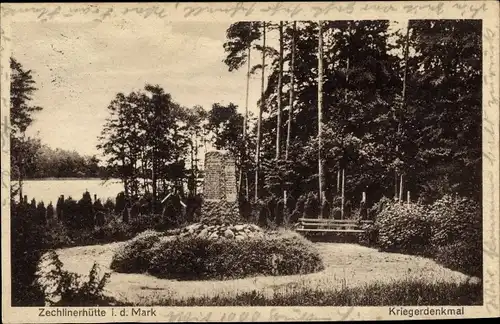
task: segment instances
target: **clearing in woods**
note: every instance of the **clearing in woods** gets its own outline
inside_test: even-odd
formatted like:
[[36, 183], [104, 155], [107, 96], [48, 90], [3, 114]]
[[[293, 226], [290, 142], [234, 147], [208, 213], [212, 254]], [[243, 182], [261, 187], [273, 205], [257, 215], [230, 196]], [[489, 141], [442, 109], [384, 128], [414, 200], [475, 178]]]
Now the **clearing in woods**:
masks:
[[154, 304], [154, 301], [169, 297], [180, 299], [191, 297], [227, 295], [256, 290], [267, 294], [280, 289], [292, 289], [303, 285], [315, 288], [352, 287], [374, 282], [390, 282], [394, 280], [408, 279], [423, 280], [430, 282], [440, 281], [455, 282], [462, 282], [467, 280], [470, 276], [444, 268], [432, 260], [422, 257], [393, 253], [380, 252], [375, 249], [361, 246], [356, 244], [334, 243], [315, 243], [321, 254], [326, 268], [321, 272], [304, 275], [280, 276], [262, 276], [223, 281], [183, 281], [160, 279], [144, 274], [127, 274], [112, 272], [109, 267], [115, 249], [124, 243], [120, 242], [103, 245], [85, 246], [62, 249], [57, 251], [64, 265], [65, 269], [83, 275], [88, 275], [94, 261], [98, 263], [102, 271], [111, 272], [111, 277], [106, 289], [106, 294], [124, 302]]

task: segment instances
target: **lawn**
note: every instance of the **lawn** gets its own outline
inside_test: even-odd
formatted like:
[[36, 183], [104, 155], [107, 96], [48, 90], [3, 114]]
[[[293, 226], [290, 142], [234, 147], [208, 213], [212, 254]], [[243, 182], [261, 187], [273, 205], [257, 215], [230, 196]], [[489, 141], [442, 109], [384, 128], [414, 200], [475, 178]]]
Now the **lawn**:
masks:
[[[314, 274], [270, 277], [259, 276], [235, 280], [217, 281], [183, 281], [160, 279], [144, 274], [127, 274], [112, 272], [109, 267], [114, 252], [122, 243], [112, 244], [66, 248], [57, 251], [67, 270], [83, 275], [87, 275], [94, 261], [98, 263], [103, 271], [111, 272], [110, 281], [106, 287], [106, 294], [122, 303], [145, 305], [165, 305], [200, 304], [207, 305], [232, 304], [263, 305], [267, 300], [275, 298], [277, 304], [286, 304], [286, 300], [297, 305], [308, 302], [297, 297], [298, 291], [332, 305], [359, 303], [357, 304], [390, 303], [387, 293], [400, 294], [408, 299], [421, 288], [420, 293], [424, 295], [434, 292], [436, 296], [447, 293], [435, 288], [440, 287], [451, 292], [457, 285], [468, 281], [469, 277], [461, 273], [447, 269], [426, 258], [401, 254], [380, 252], [374, 249], [354, 244], [336, 243], [314, 243], [321, 253], [326, 269]], [[374, 294], [361, 299], [338, 295], [335, 299], [331, 299], [332, 291], [356, 290], [358, 295]], [[388, 283], [406, 282], [404, 291], [395, 292], [387, 291]]]

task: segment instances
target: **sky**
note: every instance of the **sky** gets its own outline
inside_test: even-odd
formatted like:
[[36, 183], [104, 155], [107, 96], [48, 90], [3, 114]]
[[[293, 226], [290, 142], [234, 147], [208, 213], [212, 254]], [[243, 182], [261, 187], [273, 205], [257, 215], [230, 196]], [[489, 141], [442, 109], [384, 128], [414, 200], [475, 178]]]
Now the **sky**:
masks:
[[[244, 113], [246, 89], [246, 68], [231, 73], [223, 62], [224, 52], [225, 32], [231, 23], [209, 22], [165, 22], [134, 25], [129, 22], [117, 22], [113, 24], [36, 22], [32, 23], [16, 23], [13, 27], [13, 56], [27, 69], [32, 70], [38, 89], [34, 95], [33, 104], [43, 107], [41, 112], [36, 113], [34, 122], [26, 133], [30, 136], [37, 136], [50, 147], [76, 151], [81, 154], [99, 155], [96, 145], [103, 125], [108, 115], [107, 107], [118, 92], [127, 93], [145, 88], [146, 83], [158, 84], [171, 94], [174, 101], [187, 107], [199, 105], [208, 110], [216, 102], [224, 104], [231, 102], [238, 105], [240, 111]], [[255, 112], [260, 89], [260, 79], [255, 75], [251, 82], [249, 98], [249, 110]]]
[[[225, 33], [231, 22], [174, 22], [162, 21], [154, 22], [150, 20], [146, 25], [122, 21], [104, 24], [93, 22], [84, 23], [20, 22], [13, 24], [13, 56], [27, 69], [32, 70], [38, 89], [34, 96], [33, 104], [44, 108], [41, 112], [36, 113], [34, 122], [28, 130], [27, 135], [38, 137], [50, 147], [76, 151], [81, 154], [101, 156], [96, 148], [102, 127], [108, 115], [107, 107], [118, 92], [128, 93], [142, 89], [148, 83], [160, 85], [180, 104], [189, 108], [199, 104], [207, 110], [216, 102], [224, 104], [231, 102], [238, 106], [240, 112], [244, 113], [246, 89], [246, 67], [231, 73], [223, 62]], [[249, 96], [249, 111], [256, 113], [260, 89], [260, 76], [259, 72], [251, 80]], [[255, 56], [251, 64], [260, 63]], [[271, 33], [269, 41], [275, 41]]]

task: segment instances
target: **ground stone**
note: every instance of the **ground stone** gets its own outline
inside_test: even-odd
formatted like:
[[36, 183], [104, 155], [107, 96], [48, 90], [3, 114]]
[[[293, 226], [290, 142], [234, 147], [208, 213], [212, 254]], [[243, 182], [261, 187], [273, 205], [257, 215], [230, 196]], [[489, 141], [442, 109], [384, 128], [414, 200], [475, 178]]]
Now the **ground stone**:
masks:
[[234, 232], [229, 229], [227, 229], [224, 233], [224, 235], [225, 237], [230, 239], [235, 237]]

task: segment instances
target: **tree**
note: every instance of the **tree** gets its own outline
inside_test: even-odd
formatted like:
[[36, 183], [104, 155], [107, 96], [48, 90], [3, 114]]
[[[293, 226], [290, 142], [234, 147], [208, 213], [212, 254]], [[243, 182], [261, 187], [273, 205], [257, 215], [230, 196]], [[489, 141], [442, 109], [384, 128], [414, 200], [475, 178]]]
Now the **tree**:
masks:
[[[158, 85], [146, 84], [144, 91], [133, 92], [128, 95], [119, 93], [109, 106], [110, 116], [107, 120], [101, 135], [98, 147], [106, 157], [108, 165], [124, 183], [124, 195], [129, 203], [139, 200], [140, 196], [151, 193], [151, 199], [150, 206], [153, 213], [157, 211], [159, 206], [160, 196], [171, 190], [180, 195], [184, 195], [184, 186], [186, 179], [191, 192], [193, 188], [193, 181], [198, 178], [197, 168], [194, 157], [197, 153], [198, 147], [197, 141], [203, 130], [200, 124], [204, 118], [205, 113], [201, 107], [190, 109], [185, 108], [174, 102], [171, 96]], [[191, 172], [187, 169], [185, 161], [191, 159]]]
[[281, 118], [282, 112], [282, 90], [283, 68], [283, 23], [284, 22], [280, 21], [279, 28], [279, 74], [278, 78], [277, 111], [277, 115], [276, 138], [276, 160], [280, 159], [281, 145], [281, 138], [280, 140], [282, 124]]
[[[264, 113], [253, 134], [257, 134], [258, 152], [262, 175], [265, 181], [263, 194], [272, 195], [280, 194], [279, 187], [290, 189], [290, 194], [296, 197], [318, 189], [320, 163], [323, 162], [324, 183], [321, 190], [327, 200], [338, 200], [334, 196], [337, 173], [345, 174], [345, 200], [358, 205], [363, 192], [367, 193], [365, 208], [385, 196], [393, 195], [395, 186], [394, 169], [398, 175], [398, 187], [404, 174], [404, 187], [398, 189], [398, 196], [407, 190], [417, 193], [413, 197], [427, 197], [433, 199], [445, 193], [456, 192], [479, 199], [480, 194], [481, 136], [480, 90], [481, 68], [480, 23], [461, 21], [410, 21], [409, 27], [390, 32], [392, 22], [380, 20], [364, 21], [322, 21], [322, 38], [316, 22], [304, 21], [289, 25], [283, 30], [283, 64], [288, 63], [290, 73], [283, 75], [281, 82], [288, 86], [283, 88], [283, 95], [289, 97], [288, 126], [278, 122], [279, 116], [280, 61], [274, 58], [275, 52], [265, 47], [270, 63], [267, 67], [267, 84], [258, 103]], [[286, 163], [275, 163], [277, 144], [275, 138], [287, 131], [285, 155]], [[288, 130], [293, 119], [294, 137]], [[320, 48], [323, 49], [323, 58], [319, 60]]]
[[[243, 116], [237, 112], [237, 106], [231, 103], [226, 106], [216, 103], [212, 107], [212, 108], [208, 113], [208, 120], [207, 127], [214, 136], [214, 145], [216, 149], [229, 151], [235, 158], [237, 170], [241, 169], [245, 163], [244, 158], [245, 157], [244, 150], [246, 145], [243, 138]], [[245, 141], [249, 139], [246, 137]]]
[[264, 109], [265, 97], [264, 87], [265, 81], [265, 61], [266, 55], [265, 51], [266, 47], [266, 24], [264, 21], [262, 26], [263, 30], [263, 41], [262, 50], [263, 48], [262, 57], [262, 62], [261, 85], [261, 97], [258, 117], [257, 124], [257, 140], [255, 160], [255, 181], [254, 185], [255, 191], [255, 196], [254, 198], [256, 202], [259, 197], [259, 176], [261, 148], [261, 144], [262, 136], [261, 132], [262, 122], [262, 114]]
[[15, 168], [17, 172], [18, 182], [18, 191], [21, 202], [23, 196], [22, 183], [26, 169], [31, 163], [37, 147], [30, 143], [30, 139], [26, 139], [25, 133], [27, 129], [33, 122], [33, 114], [42, 110], [40, 106], [34, 106], [30, 104], [33, 98], [32, 96], [37, 89], [33, 77], [33, 72], [30, 70], [25, 70], [20, 63], [11, 57], [10, 60], [11, 76], [10, 103], [10, 136], [11, 158], [11, 166]]
[[295, 44], [296, 24], [296, 20], [293, 23], [293, 28], [291, 36], [291, 58], [289, 76], [290, 80], [289, 101], [287, 129], [286, 147], [285, 152], [285, 158], [287, 161], [290, 146], [291, 134], [291, 129], [293, 112], [294, 98], [294, 84], [295, 76], [294, 72], [295, 60]]
[[323, 124], [322, 117], [323, 103], [322, 99], [323, 91], [323, 38], [322, 23], [320, 20], [319, 24], [318, 61], [318, 145], [318, 162], [319, 166], [318, 170], [319, 188], [319, 199], [320, 203], [324, 201], [324, 187], [325, 181], [323, 169], [324, 168], [322, 156], [322, 132]]

